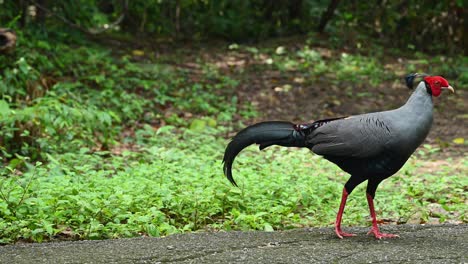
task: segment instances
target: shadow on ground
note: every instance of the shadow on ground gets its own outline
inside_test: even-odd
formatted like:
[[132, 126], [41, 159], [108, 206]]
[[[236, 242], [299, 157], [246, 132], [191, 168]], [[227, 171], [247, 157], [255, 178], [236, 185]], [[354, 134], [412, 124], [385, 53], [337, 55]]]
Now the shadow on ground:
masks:
[[19, 244], [0, 247], [0, 263], [383, 263], [466, 263], [468, 259], [468, 225], [401, 225], [399, 226], [385, 226], [382, 230], [401, 234], [401, 238], [389, 240], [378, 240], [366, 235], [367, 228], [351, 228], [346, 231], [356, 232], [359, 236], [341, 240], [335, 237], [331, 228], [299, 229], [281, 232], [237, 232], [199, 233], [176, 235], [160, 238], [143, 238], [97, 241], [84, 241], [31, 244]]

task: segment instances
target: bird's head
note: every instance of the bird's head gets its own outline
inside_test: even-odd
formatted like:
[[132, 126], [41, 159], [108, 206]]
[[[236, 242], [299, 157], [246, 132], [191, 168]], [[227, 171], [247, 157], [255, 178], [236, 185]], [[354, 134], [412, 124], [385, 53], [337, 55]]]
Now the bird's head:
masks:
[[453, 94], [454, 90], [455, 89], [451, 86], [450, 86], [447, 80], [440, 76], [428, 76], [423, 78], [426, 84], [430, 89], [431, 90], [431, 94], [436, 97], [440, 95], [443, 89], [450, 90]]
[[448, 81], [444, 78], [440, 76], [432, 76], [425, 74], [421, 74], [415, 73], [409, 75], [405, 77], [406, 83], [409, 88], [413, 88], [413, 83], [415, 78], [419, 77], [423, 77], [423, 80], [425, 83], [428, 91], [432, 96], [437, 97], [441, 94], [442, 90], [448, 90], [452, 92], [453, 93], [454, 92], [454, 88], [453, 87], [449, 85]]

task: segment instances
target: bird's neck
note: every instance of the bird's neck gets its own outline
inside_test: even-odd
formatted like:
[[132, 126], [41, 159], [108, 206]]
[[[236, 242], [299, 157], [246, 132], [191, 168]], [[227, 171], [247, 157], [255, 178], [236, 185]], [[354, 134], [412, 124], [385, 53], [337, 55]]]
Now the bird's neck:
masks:
[[424, 82], [420, 82], [420, 83], [410, 97], [406, 103], [403, 107], [416, 108], [423, 110], [421, 109], [426, 109], [430, 108], [432, 110], [433, 106], [432, 97], [433, 96], [428, 93]]
[[406, 136], [407, 140], [406, 148], [410, 154], [422, 143], [428, 134], [432, 125], [433, 119], [433, 107], [432, 96], [427, 91], [424, 82], [421, 82], [406, 103], [399, 112], [400, 117], [403, 122], [400, 126], [403, 130]]

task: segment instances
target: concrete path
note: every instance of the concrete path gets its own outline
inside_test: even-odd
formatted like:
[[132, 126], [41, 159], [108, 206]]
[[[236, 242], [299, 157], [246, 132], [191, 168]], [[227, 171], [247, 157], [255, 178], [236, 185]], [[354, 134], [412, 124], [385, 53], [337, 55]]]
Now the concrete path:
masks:
[[160, 238], [143, 238], [97, 241], [83, 241], [12, 245], [0, 247], [0, 263], [149, 263], [312, 263], [468, 263], [468, 225], [435, 225], [419, 226], [405, 225], [384, 227], [382, 231], [398, 233], [402, 238], [378, 241], [366, 235], [368, 228], [353, 228], [344, 230], [355, 232], [358, 236], [341, 240], [336, 238], [331, 228], [299, 229], [281, 232], [235, 232], [199, 233], [176, 235]]

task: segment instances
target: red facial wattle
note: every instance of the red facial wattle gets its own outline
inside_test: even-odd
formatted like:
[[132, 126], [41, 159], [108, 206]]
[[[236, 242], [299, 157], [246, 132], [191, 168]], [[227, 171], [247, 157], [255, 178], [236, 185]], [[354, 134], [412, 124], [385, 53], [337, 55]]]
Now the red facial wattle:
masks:
[[449, 85], [448, 81], [442, 77], [438, 76], [428, 76], [424, 78], [424, 79], [429, 86], [431, 90], [431, 92], [434, 97], [438, 97], [441, 93], [443, 88], [444, 89], [448, 89], [452, 91], [453, 93], [453, 88]]

